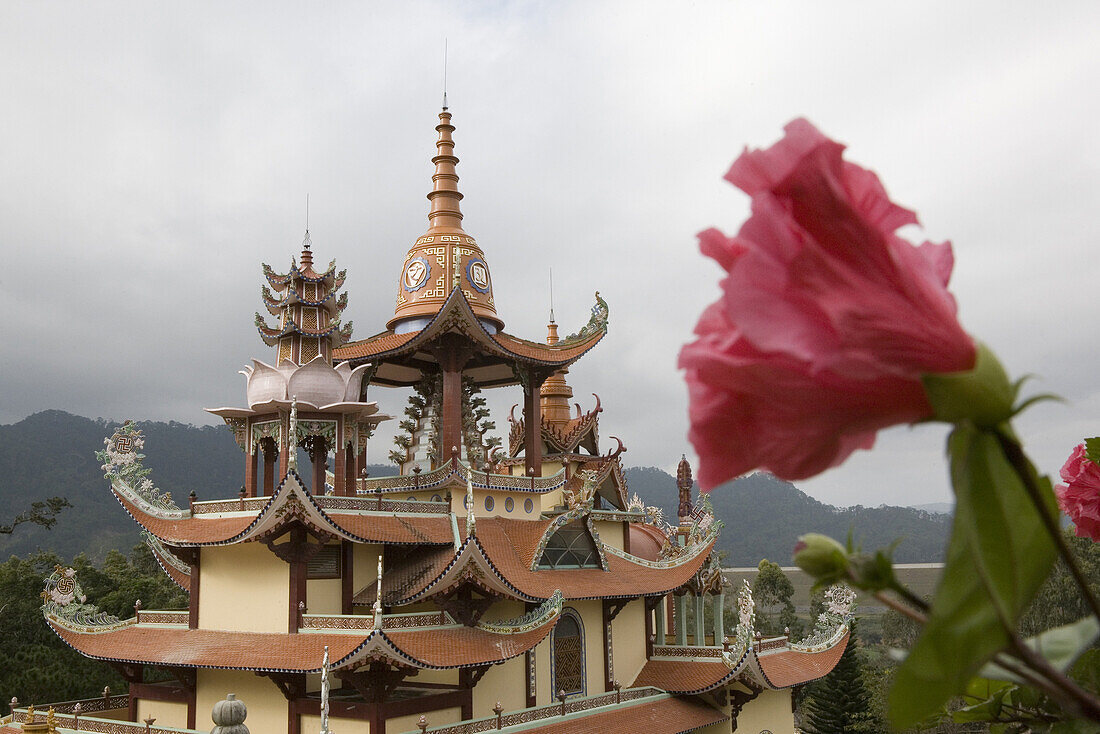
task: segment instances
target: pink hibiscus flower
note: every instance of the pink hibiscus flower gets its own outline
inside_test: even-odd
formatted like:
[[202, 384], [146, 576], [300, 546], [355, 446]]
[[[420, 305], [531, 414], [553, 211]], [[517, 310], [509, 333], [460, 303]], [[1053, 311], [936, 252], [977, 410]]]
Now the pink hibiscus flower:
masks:
[[1082, 443], [1076, 447], [1061, 469], [1060, 476], [1066, 484], [1059, 484], [1054, 488], [1060, 508], [1075, 523], [1077, 537], [1087, 537], [1095, 541], [1100, 541], [1100, 467], [1086, 456], [1086, 445]]
[[871, 447], [877, 429], [930, 417], [933, 412], [920, 381], [922, 374], [967, 371], [975, 366], [975, 344], [957, 323], [955, 302], [946, 287], [954, 263], [950, 243], [913, 245], [895, 234], [897, 227], [917, 222], [914, 214], [890, 201], [876, 175], [842, 159], [843, 146], [826, 137], [801, 118], [786, 126], [786, 136], [769, 150], [743, 152], [725, 177], [752, 197], [752, 215], [733, 239], [713, 229], [699, 234], [701, 250], [726, 269], [722, 298], [705, 312], [695, 330], [699, 338], [680, 352], [690, 392], [691, 439], [700, 456], [700, 484], [706, 490], [752, 469], [764, 468], [785, 479], [807, 478], [843, 461], [854, 449]]

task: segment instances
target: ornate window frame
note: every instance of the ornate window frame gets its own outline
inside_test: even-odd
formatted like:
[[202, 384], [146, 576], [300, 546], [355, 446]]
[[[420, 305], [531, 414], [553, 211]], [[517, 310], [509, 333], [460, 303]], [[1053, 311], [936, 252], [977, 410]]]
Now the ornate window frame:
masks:
[[569, 616], [577, 625], [580, 647], [580, 689], [566, 690], [565, 695], [570, 696], [578, 696], [583, 697], [587, 695], [587, 670], [586, 647], [586, 634], [582, 617], [578, 611], [571, 607], [563, 607], [561, 616], [551, 633], [550, 656], [551, 699], [556, 699], [559, 690], [565, 690], [559, 685], [558, 676], [556, 646], [559, 626], [562, 620]]

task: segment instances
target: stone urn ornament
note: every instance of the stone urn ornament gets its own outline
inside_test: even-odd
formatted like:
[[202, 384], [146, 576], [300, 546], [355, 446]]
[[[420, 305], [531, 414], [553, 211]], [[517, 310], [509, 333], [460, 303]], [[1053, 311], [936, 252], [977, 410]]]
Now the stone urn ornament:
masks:
[[248, 727], [244, 723], [247, 713], [247, 709], [244, 703], [236, 698], [235, 693], [228, 693], [226, 699], [213, 704], [212, 717], [215, 726], [209, 734], [250, 734]]

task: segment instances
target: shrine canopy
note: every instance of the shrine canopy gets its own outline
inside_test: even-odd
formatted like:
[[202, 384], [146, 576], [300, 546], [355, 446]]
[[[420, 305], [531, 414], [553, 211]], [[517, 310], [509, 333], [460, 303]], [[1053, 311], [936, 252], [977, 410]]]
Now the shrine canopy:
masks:
[[384, 332], [333, 348], [334, 361], [350, 363], [354, 367], [370, 363], [370, 383], [396, 387], [415, 385], [428, 375], [459, 370], [464, 378], [482, 388], [543, 382], [550, 375], [578, 360], [606, 335], [608, 308], [597, 292], [590, 322], [577, 332], [551, 344], [519, 338], [503, 331], [504, 323], [497, 313], [491, 275], [484, 254], [474, 239], [463, 229], [454, 148], [451, 114], [444, 108], [439, 117], [432, 191], [427, 195], [431, 203], [428, 230], [417, 238], [404, 259], [399, 279], [395, 311]]

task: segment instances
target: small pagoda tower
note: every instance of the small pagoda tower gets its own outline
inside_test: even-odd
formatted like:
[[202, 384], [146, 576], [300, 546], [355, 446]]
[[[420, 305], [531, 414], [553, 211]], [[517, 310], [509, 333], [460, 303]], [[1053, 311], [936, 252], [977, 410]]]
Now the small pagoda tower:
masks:
[[303, 242], [299, 266], [292, 258], [290, 270], [285, 274], [278, 274], [266, 263], [262, 265], [267, 284], [262, 289], [263, 301], [270, 315], [278, 317], [278, 328], [269, 327], [260, 313], [256, 313], [256, 325], [262, 339], [267, 345], [276, 347], [276, 365], [288, 361], [300, 366], [320, 357], [332, 365], [332, 349], [344, 343], [351, 337], [352, 323], [341, 325], [340, 316], [347, 304], [347, 293], [338, 294], [345, 281], [346, 269], [336, 273], [334, 259], [324, 273], [314, 271], [310, 236], [307, 228]]
[[[262, 340], [276, 349], [276, 367], [257, 360], [244, 369], [248, 407], [207, 409], [227, 421], [246, 456], [245, 496], [272, 495], [276, 484], [291, 466], [298, 446], [307, 450], [313, 467], [313, 493], [354, 494], [356, 479], [365, 462], [366, 443], [378, 422], [389, 417], [377, 414], [377, 404], [365, 402], [363, 376], [370, 365], [333, 367], [333, 350], [349, 340], [353, 323], [342, 324], [340, 316], [347, 304], [347, 293], [338, 293], [346, 280], [346, 271], [337, 271], [333, 260], [322, 274], [314, 270], [311, 238], [306, 229], [299, 261], [292, 260], [287, 274], [277, 274], [267, 263], [262, 266], [267, 285], [262, 286], [262, 299], [269, 313], [278, 318], [278, 328], [270, 327], [258, 312], [254, 319]], [[331, 485], [327, 480], [329, 454], [335, 458]]]

